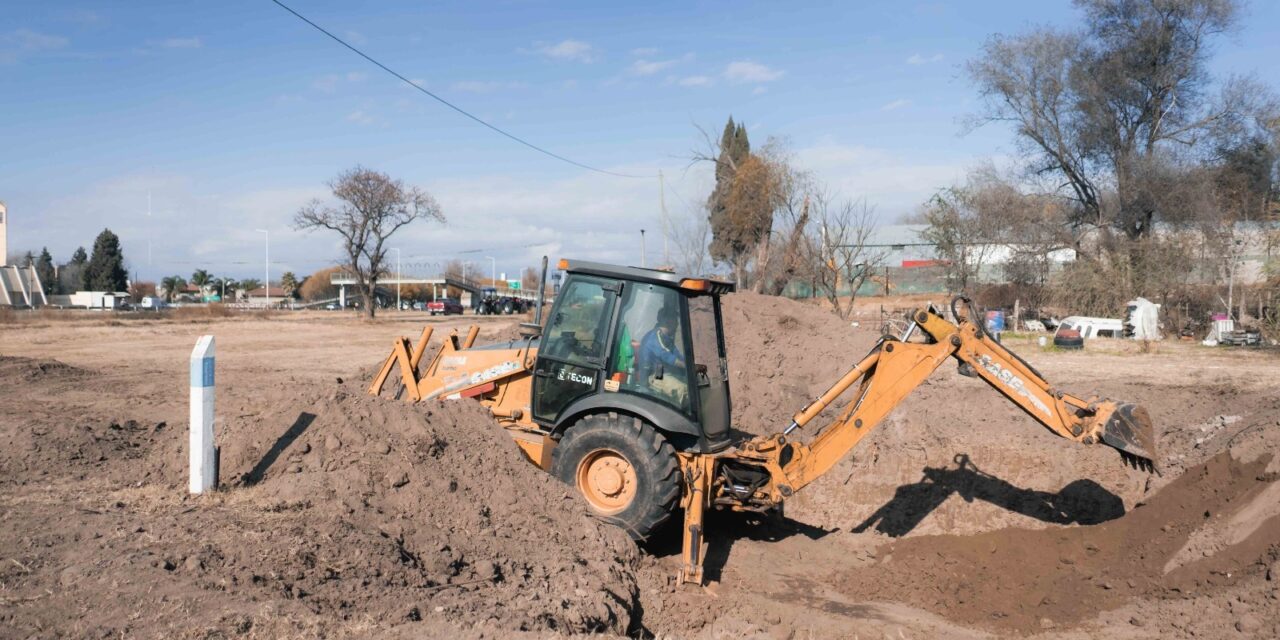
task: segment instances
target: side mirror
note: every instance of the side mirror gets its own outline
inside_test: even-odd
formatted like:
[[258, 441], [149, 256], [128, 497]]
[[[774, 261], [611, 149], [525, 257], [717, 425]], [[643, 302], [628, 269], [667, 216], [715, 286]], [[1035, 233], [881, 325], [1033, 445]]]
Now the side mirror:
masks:
[[658, 364], [654, 372], [654, 378], [658, 380], [663, 379], [665, 371], [664, 370], [664, 365]]

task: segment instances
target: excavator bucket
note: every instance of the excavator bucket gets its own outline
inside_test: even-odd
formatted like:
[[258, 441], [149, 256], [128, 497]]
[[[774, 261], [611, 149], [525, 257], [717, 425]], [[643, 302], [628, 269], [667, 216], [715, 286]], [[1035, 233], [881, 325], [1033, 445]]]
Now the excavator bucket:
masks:
[[1101, 435], [1103, 443], [1119, 450], [1125, 462], [1138, 469], [1159, 473], [1155, 463], [1156, 457], [1156, 446], [1154, 428], [1148, 413], [1145, 408], [1134, 404], [1126, 403], [1117, 406], [1105, 424]]

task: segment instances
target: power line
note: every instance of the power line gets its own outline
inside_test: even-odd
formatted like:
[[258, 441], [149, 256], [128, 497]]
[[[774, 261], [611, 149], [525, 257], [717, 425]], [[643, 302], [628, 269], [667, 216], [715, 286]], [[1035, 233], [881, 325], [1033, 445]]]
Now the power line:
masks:
[[492, 124], [466, 111], [405, 77], [302, 15], [279, 0], [271, 0], [277, 5], [338, 43], [415, 89], [462, 115], [499, 134], [531, 149], [566, 163], [595, 172], [616, 177], [635, 178], [645, 177], [614, 172], [587, 165], [562, 156], [527, 141]]

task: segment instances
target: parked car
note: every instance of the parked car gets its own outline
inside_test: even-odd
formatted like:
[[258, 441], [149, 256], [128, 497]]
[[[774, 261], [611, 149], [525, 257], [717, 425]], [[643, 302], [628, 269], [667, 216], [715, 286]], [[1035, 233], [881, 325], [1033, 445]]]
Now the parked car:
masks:
[[432, 301], [427, 304], [427, 309], [430, 315], [444, 315], [463, 314], [463, 307], [459, 301], [450, 298], [443, 299]]

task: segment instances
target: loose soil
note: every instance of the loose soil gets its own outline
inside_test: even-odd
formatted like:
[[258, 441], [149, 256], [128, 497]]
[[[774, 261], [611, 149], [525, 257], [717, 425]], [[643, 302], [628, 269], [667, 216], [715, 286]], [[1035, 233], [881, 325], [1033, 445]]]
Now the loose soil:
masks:
[[[707, 588], [675, 587], [680, 544], [674, 528], [641, 548], [591, 517], [566, 489], [524, 461], [508, 437], [474, 403], [413, 404], [366, 397], [362, 390], [396, 334], [415, 336], [424, 323], [442, 331], [480, 320], [481, 344], [513, 336], [512, 319], [431, 319], [409, 313], [366, 324], [340, 314], [303, 313], [193, 321], [23, 318], [0, 327], [0, 630], [0, 637], [509, 637], [591, 633], [667, 637], [1280, 637], [1280, 445], [1280, 362], [1271, 351], [1212, 349], [1167, 341], [1148, 354], [1122, 341], [1094, 340], [1080, 353], [1045, 352], [1027, 338], [1006, 342], [1063, 389], [1144, 403], [1159, 427], [1163, 476], [1148, 476], [1121, 465], [1114, 450], [1067, 443], [1039, 427], [991, 389], [944, 366], [828, 475], [791, 500], [781, 523], [714, 512], [708, 520]], [[753, 434], [774, 432], [874, 345], [878, 321], [842, 321], [819, 305], [740, 293], [724, 300], [736, 429]], [[196, 336], [217, 334], [222, 490], [199, 498], [186, 495], [186, 358]]]

